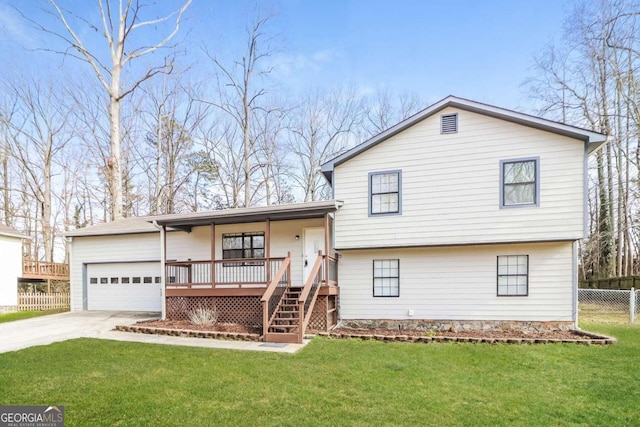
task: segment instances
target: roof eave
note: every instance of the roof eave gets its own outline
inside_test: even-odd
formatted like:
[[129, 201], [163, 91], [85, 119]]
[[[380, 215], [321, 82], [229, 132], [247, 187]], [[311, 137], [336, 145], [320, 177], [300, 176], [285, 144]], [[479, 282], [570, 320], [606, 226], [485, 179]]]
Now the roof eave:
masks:
[[597, 151], [609, 142], [610, 138], [605, 138], [604, 140], [600, 140], [588, 141], [587, 144], [587, 150], [588, 154], [591, 154]]
[[16, 238], [25, 239], [30, 239], [30, 237], [23, 235], [19, 233], [3, 232], [1, 232], [0, 235], [1, 236]]
[[141, 234], [158, 233], [160, 230], [140, 229], [123, 230], [115, 231], [100, 231], [84, 232], [80, 232], [81, 228], [77, 230], [73, 230], [62, 234], [63, 237], [92, 237], [107, 236], [118, 235]]
[[[328, 203], [324, 205], [307, 206], [291, 210], [279, 209], [275, 209], [268, 211], [238, 211], [233, 214], [228, 214], [220, 215], [220, 211], [214, 211], [209, 215], [194, 215], [194, 217], [178, 218], [155, 218], [154, 221], [159, 225], [182, 229], [189, 227], [209, 225], [213, 223], [220, 225], [223, 224], [231, 224], [257, 222], [264, 221], [268, 219], [273, 221], [318, 218], [322, 217], [327, 213], [334, 212], [342, 205], [341, 201], [334, 200], [333, 203]], [[279, 205], [285, 207], [288, 205]]]

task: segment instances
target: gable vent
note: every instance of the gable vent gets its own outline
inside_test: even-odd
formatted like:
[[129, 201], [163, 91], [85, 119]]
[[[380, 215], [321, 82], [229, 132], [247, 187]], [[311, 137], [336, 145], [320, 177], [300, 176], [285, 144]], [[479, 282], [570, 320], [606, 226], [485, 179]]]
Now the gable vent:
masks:
[[457, 114], [448, 114], [441, 116], [441, 134], [453, 133], [457, 133], [458, 127]]

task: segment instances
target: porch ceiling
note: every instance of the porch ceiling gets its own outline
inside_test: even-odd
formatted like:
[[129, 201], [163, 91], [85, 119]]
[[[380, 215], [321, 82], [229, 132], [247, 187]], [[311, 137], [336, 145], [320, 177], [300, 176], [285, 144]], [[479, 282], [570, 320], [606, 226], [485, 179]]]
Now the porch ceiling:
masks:
[[292, 204], [278, 205], [274, 206], [241, 208], [182, 214], [175, 214], [150, 217], [148, 221], [164, 226], [187, 231], [196, 226], [228, 224], [259, 222], [268, 220], [274, 221], [315, 218], [321, 218], [326, 214], [337, 210], [344, 203], [336, 200], [329, 200]]

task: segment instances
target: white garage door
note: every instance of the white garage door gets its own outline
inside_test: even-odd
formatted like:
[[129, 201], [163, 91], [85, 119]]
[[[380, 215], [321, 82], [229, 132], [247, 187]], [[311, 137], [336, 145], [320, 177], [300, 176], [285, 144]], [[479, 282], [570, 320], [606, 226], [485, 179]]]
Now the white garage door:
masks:
[[156, 262], [133, 263], [117, 263], [91, 264], [87, 265], [87, 310], [145, 311], [161, 312], [160, 263]]

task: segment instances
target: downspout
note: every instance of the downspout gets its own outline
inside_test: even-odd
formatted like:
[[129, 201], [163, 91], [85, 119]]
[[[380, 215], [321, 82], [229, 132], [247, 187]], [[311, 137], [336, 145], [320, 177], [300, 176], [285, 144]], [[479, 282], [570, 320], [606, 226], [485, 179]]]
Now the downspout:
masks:
[[160, 231], [160, 242], [161, 276], [161, 319], [166, 321], [166, 285], [165, 287], [166, 279], [166, 231], [165, 227], [158, 225], [157, 221], [153, 219], [152, 223], [154, 227]]

